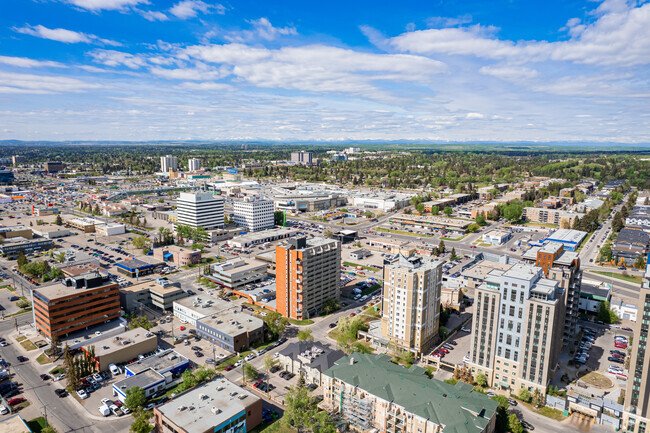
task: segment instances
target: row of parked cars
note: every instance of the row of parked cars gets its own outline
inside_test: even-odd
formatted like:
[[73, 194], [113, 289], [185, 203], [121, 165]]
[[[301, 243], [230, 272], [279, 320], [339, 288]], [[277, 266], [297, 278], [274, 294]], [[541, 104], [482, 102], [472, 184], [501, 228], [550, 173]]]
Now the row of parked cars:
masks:
[[441, 358], [445, 356], [447, 354], [452, 350], [453, 350], [455, 345], [457, 345], [457, 341], [451, 340], [447, 343], [444, 343], [433, 352], [432, 355]]
[[578, 364], [585, 364], [589, 358], [589, 352], [595, 341], [596, 337], [596, 333], [593, 329], [586, 328], [583, 332], [583, 337], [579, 344], [574, 358], [574, 362]]
[[[628, 346], [628, 338], [624, 336], [619, 335], [614, 337], [614, 345], [616, 349], [610, 351], [610, 356], [608, 357], [608, 361], [620, 364], [625, 364], [626, 353], [625, 351]], [[622, 374], [622, 369], [619, 367], [611, 369], [616, 366], [610, 366], [609, 370], [610, 374], [614, 369], [616, 376], [622, 378], [626, 378], [628, 377]]]

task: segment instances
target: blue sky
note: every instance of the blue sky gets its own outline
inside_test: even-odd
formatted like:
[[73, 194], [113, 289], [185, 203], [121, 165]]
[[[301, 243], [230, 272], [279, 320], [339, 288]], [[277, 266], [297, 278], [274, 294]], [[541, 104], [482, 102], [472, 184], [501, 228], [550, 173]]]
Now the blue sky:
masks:
[[0, 17], [0, 139], [45, 140], [312, 140], [337, 142], [349, 140], [568, 141], [650, 143], [650, 2], [625, 0], [465, 1], [256, 1], [219, 2], [204, 0], [5, 0]]

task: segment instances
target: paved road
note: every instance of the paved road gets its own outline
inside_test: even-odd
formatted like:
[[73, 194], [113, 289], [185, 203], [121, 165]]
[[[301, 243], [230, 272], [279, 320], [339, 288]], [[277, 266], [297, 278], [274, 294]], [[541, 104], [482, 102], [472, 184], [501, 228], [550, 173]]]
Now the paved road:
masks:
[[[43, 407], [47, 407], [48, 420], [59, 432], [64, 433], [70, 432], [81, 433], [127, 432], [132, 421], [130, 416], [117, 419], [109, 418], [101, 421], [93, 420], [86, 416], [87, 412], [70, 396], [60, 399], [54, 394], [54, 389], [60, 385], [50, 382], [43, 382], [38, 375], [45, 373], [54, 365], [40, 366], [34, 361], [39, 351], [33, 351], [28, 354], [29, 362], [17, 363], [17, 355], [26, 355], [17, 343], [13, 342], [6, 347], [0, 348], [0, 355], [11, 364], [10, 371], [14, 375], [13, 380], [22, 383], [23, 395], [32, 404], [26, 409], [31, 412], [35, 409], [42, 413]], [[7, 335], [14, 330], [14, 321], [8, 319], [0, 322], [0, 335]], [[31, 323], [31, 314], [21, 315], [17, 322], [19, 326]]]

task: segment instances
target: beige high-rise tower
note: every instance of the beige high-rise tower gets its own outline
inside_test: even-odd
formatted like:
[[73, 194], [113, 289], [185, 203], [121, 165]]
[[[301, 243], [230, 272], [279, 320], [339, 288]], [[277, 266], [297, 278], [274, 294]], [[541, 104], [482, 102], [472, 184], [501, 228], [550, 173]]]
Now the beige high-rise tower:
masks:
[[397, 261], [384, 267], [383, 306], [382, 310], [381, 329], [382, 335], [398, 348], [412, 351], [418, 354], [430, 348], [438, 340], [439, 320], [441, 303], [440, 298], [441, 294], [442, 262], [438, 261], [423, 262], [421, 258], [407, 258], [400, 255]]

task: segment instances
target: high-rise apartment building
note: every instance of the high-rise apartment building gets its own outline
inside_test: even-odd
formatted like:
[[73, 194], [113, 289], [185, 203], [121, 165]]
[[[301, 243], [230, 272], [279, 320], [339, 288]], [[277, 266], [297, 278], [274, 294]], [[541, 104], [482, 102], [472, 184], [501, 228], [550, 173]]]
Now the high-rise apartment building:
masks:
[[487, 378], [489, 384], [516, 393], [522, 388], [532, 390], [536, 388], [544, 395], [556, 369], [562, 345], [564, 315], [565, 311], [563, 291], [557, 281], [545, 278], [543, 268], [527, 265], [517, 264], [506, 270], [492, 270], [486, 277], [484, 283], [476, 288], [475, 303], [469, 365], [473, 375], [483, 373]]
[[61, 337], [80, 330], [120, 317], [120, 297], [117, 283], [113, 282], [110, 278], [93, 272], [67, 278], [60, 283], [39, 288], [32, 291], [33, 318], [36, 329], [50, 340], [54, 336]]
[[188, 167], [189, 171], [199, 171], [201, 168], [201, 161], [200, 159], [192, 158], [188, 160]]
[[301, 151], [299, 152], [292, 152], [291, 155], [291, 161], [298, 164], [312, 165], [313, 159], [313, 154], [310, 152]]
[[175, 157], [171, 155], [161, 156], [161, 172], [177, 171], [178, 167], [178, 162], [177, 157]]
[[563, 244], [555, 242], [550, 242], [541, 247], [533, 247], [526, 251], [523, 257], [524, 261], [528, 263], [542, 268], [546, 277], [555, 280], [564, 291], [564, 303], [566, 307], [566, 314], [564, 322], [564, 338], [565, 342], [573, 339], [576, 334], [576, 329], [579, 316], [579, 302], [581, 289], [582, 275], [579, 256], [577, 252], [569, 251], [564, 248]]
[[384, 266], [383, 309], [382, 307], [381, 332], [384, 337], [403, 350], [410, 350], [418, 354], [428, 349], [439, 339], [438, 335], [441, 298], [442, 261], [423, 262], [421, 258], [409, 259], [400, 255], [397, 261]]
[[242, 201], [238, 201], [234, 202], [234, 214], [235, 224], [244, 228], [248, 231], [257, 231], [269, 229], [274, 227], [274, 206], [273, 201], [264, 199], [260, 197], [247, 197]]
[[340, 300], [340, 276], [341, 254], [339, 241], [322, 238], [307, 239], [303, 237], [289, 238], [288, 244], [276, 246], [276, 305], [277, 311], [284, 316], [299, 320], [306, 319], [321, 312], [324, 302], [330, 299]]
[[[629, 376], [624, 405], [626, 410], [635, 415], [646, 418], [650, 416], [649, 408], [650, 404], [650, 358], [647, 354], [648, 334], [650, 327], [650, 266], [647, 266], [640, 290], [639, 295], [637, 319], [634, 329], [629, 367]], [[632, 415], [628, 419], [628, 432], [641, 431], [639, 424], [643, 422], [647, 423], [647, 420], [636, 420]]]
[[177, 202], [177, 206], [178, 224], [188, 225], [194, 228], [201, 227], [208, 229], [224, 228], [224, 199], [221, 197], [215, 197], [212, 193], [207, 192], [203, 193], [181, 193]]

